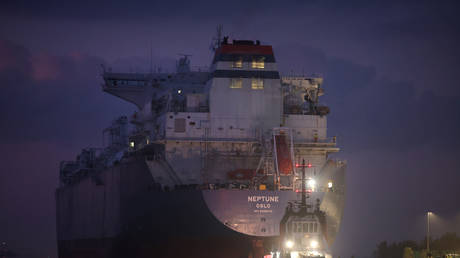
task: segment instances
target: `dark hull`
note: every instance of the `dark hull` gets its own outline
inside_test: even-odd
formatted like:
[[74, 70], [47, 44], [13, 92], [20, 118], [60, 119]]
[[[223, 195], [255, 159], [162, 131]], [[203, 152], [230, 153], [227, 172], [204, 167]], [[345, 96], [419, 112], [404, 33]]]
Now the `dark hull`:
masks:
[[245, 237], [194, 237], [179, 237], [163, 239], [153, 239], [133, 237], [120, 237], [111, 239], [86, 239], [76, 240], [58, 241], [59, 249], [59, 257], [68, 257], [75, 258], [86, 257], [90, 258], [113, 257], [121, 257], [125, 258], [130, 257], [203, 257], [222, 257], [226, 258], [245, 257], [262, 257], [266, 252], [263, 246], [263, 242], [257, 242]]
[[193, 190], [159, 191], [151, 178], [150, 172], [141, 158], [134, 158], [129, 161], [104, 171], [98, 176], [97, 180], [93, 177], [88, 177], [73, 185], [58, 189], [56, 193], [57, 209], [58, 251], [60, 258], [75, 257], [249, 257], [261, 257], [271, 249], [274, 237], [252, 237], [232, 230], [220, 222], [209, 210], [203, 198], [202, 190]]

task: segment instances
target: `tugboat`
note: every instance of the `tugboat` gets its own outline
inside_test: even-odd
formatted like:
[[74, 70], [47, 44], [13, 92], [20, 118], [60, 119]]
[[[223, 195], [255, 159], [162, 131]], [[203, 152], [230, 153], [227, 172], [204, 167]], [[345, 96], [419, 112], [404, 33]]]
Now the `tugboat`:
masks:
[[[307, 199], [315, 190], [316, 183], [315, 179], [311, 178], [306, 179], [305, 174], [305, 167], [311, 168], [311, 164], [305, 165], [305, 159], [302, 163], [301, 192], [301, 200], [289, 202], [280, 225], [280, 237], [283, 241], [284, 245], [283, 252], [283, 257], [316, 257], [320, 258], [331, 257], [328, 243], [327, 242], [327, 224], [325, 212], [320, 210], [320, 199], [316, 199], [316, 205], [307, 204]], [[328, 190], [332, 191], [333, 187], [332, 182], [328, 182]]]
[[179, 59], [175, 73], [116, 73], [104, 68], [102, 72], [102, 90], [136, 106], [139, 110], [130, 116], [119, 117], [103, 132], [106, 146], [84, 149], [75, 161], [62, 161], [60, 168], [60, 184], [56, 191], [58, 251], [60, 258], [75, 257], [276, 257], [284, 256], [328, 257], [340, 224], [344, 203], [346, 162], [330, 159], [329, 155], [339, 151], [336, 137], [327, 137], [327, 121], [328, 107], [320, 105], [319, 98], [324, 94], [323, 79], [317, 76], [280, 76], [272, 47], [257, 40], [231, 40], [219, 29], [213, 45], [214, 56], [209, 71], [193, 71], [190, 67], [190, 58], [186, 54]]

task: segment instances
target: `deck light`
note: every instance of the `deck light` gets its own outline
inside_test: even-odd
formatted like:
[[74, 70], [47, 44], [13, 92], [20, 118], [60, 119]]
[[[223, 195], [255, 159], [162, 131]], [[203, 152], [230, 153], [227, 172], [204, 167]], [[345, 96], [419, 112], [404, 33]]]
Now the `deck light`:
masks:
[[317, 248], [319, 244], [317, 241], [313, 240], [310, 242], [310, 247], [315, 248]]

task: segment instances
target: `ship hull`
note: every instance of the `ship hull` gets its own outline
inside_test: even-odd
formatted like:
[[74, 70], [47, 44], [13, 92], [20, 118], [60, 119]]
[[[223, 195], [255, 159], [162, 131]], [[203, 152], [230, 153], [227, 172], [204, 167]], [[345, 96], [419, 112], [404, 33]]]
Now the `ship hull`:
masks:
[[216, 219], [206, 206], [202, 192], [198, 190], [163, 192], [155, 192], [140, 200], [131, 200], [127, 209], [133, 214], [126, 216], [121, 224], [122, 229], [119, 234], [108, 238], [90, 238], [58, 240], [59, 257], [63, 258], [72, 257], [247, 257], [251, 254], [255, 257], [260, 257], [272, 246], [266, 245], [274, 242], [273, 238], [249, 236], [235, 231], [229, 228]]
[[[153, 181], [143, 157], [135, 157], [123, 163], [100, 172], [97, 176], [86, 176], [74, 184], [56, 189], [57, 215], [58, 254], [60, 258], [75, 257], [179, 257], [183, 256], [192, 257], [247, 257], [253, 250], [253, 240], [261, 240], [231, 230], [214, 217], [207, 207], [201, 190], [190, 190], [160, 191]], [[261, 242], [257, 242], [258, 250]]]
[[[129, 158], [122, 163], [102, 171], [96, 175], [88, 175], [71, 185], [59, 188], [56, 192], [57, 212], [58, 253], [60, 258], [77, 257], [249, 257], [261, 257], [271, 251], [278, 250], [279, 225], [288, 201], [297, 199], [298, 194], [291, 191], [210, 190], [185, 189], [170, 191], [162, 190], [154, 181], [143, 156]], [[235, 223], [245, 222], [245, 226], [235, 229]], [[276, 196], [271, 199], [256, 198], [258, 196]]]

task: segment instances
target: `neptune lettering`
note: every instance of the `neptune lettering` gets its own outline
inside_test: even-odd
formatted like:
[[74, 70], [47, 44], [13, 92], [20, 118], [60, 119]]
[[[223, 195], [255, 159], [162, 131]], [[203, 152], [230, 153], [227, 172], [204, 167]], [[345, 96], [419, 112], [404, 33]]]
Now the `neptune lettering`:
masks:
[[248, 202], [268, 202], [266, 203], [275, 202], [279, 202], [279, 196], [248, 196]]

